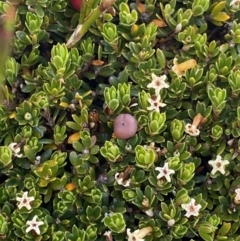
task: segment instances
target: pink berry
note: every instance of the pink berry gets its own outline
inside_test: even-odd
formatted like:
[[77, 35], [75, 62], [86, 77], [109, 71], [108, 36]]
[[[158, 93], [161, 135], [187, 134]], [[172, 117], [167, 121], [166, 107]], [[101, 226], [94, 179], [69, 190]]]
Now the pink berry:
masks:
[[117, 138], [122, 139], [128, 139], [135, 135], [137, 131], [138, 125], [137, 121], [134, 116], [133, 116], [129, 114], [119, 114], [114, 121], [114, 133]]
[[82, 3], [83, 0], [70, 0], [70, 1], [72, 5], [75, 10], [80, 11], [80, 9], [82, 5], [83, 1]]

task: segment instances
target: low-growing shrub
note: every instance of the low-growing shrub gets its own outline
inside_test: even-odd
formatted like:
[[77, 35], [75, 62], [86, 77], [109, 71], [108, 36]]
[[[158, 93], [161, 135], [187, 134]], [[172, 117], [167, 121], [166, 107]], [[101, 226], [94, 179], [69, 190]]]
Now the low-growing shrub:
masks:
[[15, 241], [45, 240], [62, 241], [173, 241], [177, 240], [190, 241], [240, 241], [240, 96], [240, 0], [234, 0], [75, 0], [0, 0], [1, 19], [0, 24], [0, 92], [0, 240]]

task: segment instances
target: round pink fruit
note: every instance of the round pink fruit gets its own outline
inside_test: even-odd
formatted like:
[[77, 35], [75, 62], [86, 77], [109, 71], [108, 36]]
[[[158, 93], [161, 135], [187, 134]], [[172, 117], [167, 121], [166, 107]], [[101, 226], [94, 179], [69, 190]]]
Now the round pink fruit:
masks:
[[128, 139], [135, 135], [137, 131], [138, 125], [137, 121], [134, 116], [133, 116], [129, 114], [119, 114], [114, 121], [114, 133], [117, 138], [122, 139]]

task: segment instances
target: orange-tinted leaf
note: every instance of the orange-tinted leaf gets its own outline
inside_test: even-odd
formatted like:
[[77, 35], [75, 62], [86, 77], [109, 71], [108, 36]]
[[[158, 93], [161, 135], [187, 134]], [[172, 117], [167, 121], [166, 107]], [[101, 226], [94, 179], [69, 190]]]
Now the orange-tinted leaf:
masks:
[[141, 3], [138, 2], [136, 3], [138, 11], [141, 13], [145, 13], [146, 11], [146, 7]]
[[98, 60], [93, 60], [92, 63], [93, 66], [102, 66], [104, 63], [104, 61]]
[[70, 136], [69, 136], [68, 140], [68, 144], [72, 144], [74, 142], [79, 140], [80, 139], [80, 135], [79, 132], [77, 132], [75, 133]]
[[156, 26], [161, 27], [165, 27], [168, 25], [162, 20], [158, 19], [154, 19], [153, 22]]
[[66, 187], [65, 185], [66, 190], [71, 191], [75, 189], [76, 189], [76, 185], [72, 183], [68, 183], [67, 185], [66, 183]]

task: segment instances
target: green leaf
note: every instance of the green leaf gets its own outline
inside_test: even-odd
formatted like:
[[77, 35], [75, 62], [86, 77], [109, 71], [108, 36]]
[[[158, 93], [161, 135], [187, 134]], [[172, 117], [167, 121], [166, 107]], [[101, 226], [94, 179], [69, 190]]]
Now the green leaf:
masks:
[[32, 148], [25, 145], [24, 146], [24, 153], [26, 156], [30, 161], [34, 161], [36, 157], [36, 155], [35, 151], [32, 150]]
[[160, 67], [160, 68], [164, 69], [166, 66], [166, 59], [162, 51], [163, 50], [157, 49], [156, 54], [157, 60]]
[[214, 240], [210, 234], [205, 233], [201, 231], [199, 231], [199, 235], [206, 241], [213, 241]]
[[212, 15], [215, 15], [222, 11], [225, 7], [226, 1], [222, 1], [218, 3], [214, 6], [214, 7], [211, 12]]
[[227, 13], [224, 12], [220, 12], [215, 15], [212, 15], [212, 19], [216, 21], [221, 22], [227, 21], [230, 17]]
[[223, 222], [223, 224], [221, 228], [219, 229], [218, 234], [220, 236], [224, 236], [228, 233], [231, 228], [231, 224], [229, 223]]
[[67, 121], [66, 124], [67, 126], [74, 130], [80, 131], [79, 130], [81, 129], [79, 125], [76, 123], [71, 121]]
[[73, 147], [76, 151], [81, 152], [83, 151], [84, 147], [80, 142], [76, 141], [75, 142], [74, 141], [72, 145]]
[[161, 202], [161, 211], [162, 209], [163, 213], [168, 214], [170, 213], [170, 210], [167, 204], [163, 202]]
[[203, 14], [204, 12], [204, 8], [200, 5], [196, 6], [194, 6], [193, 9], [193, 15], [195, 16], [199, 16]]
[[45, 13], [42, 7], [38, 4], [36, 4], [35, 7], [35, 12], [39, 18], [43, 18], [45, 14]]

